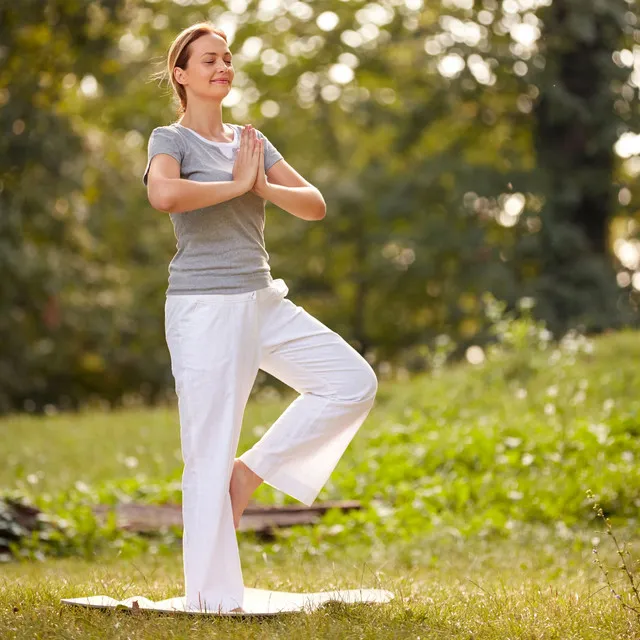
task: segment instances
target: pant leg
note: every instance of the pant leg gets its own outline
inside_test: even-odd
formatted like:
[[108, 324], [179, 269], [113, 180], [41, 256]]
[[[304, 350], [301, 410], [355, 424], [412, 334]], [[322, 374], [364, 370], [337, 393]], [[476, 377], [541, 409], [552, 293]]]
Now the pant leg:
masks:
[[225, 612], [243, 605], [244, 591], [243, 579], [229, 493], [230, 477], [237, 448], [244, 410], [258, 370], [259, 354], [255, 292], [247, 294], [212, 296], [207, 295], [167, 296], [166, 308], [166, 334], [178, 398], [181, 444], [184, 466], [182, 480], [183, 552], [186, 604], [189, 609]]
[[284, 296], [289, 290], [280, 278], [267, 290], [259, 291], [261, 360], [260, 367], [301, 393], [256, 444], [239, 458], [268, 484], [292, 496], [307, 505], [312, 504], [372, 407], [377, 389], [377, 379], [369, 363], [340, 336]]

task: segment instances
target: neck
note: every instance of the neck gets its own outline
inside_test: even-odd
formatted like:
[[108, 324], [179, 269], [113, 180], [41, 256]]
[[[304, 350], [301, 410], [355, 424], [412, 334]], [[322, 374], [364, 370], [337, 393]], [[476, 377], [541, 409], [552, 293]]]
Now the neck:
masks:
[[222, 108], [220, 102], [212, 103], [211, 101], [203, 102], [199, 102], [190, 98], [186, 111], [178, 122], [182, 125], [192, 129], [205, 137], [213, 138], [227, 136], [229, 132], [225, 130], [222, 118]]

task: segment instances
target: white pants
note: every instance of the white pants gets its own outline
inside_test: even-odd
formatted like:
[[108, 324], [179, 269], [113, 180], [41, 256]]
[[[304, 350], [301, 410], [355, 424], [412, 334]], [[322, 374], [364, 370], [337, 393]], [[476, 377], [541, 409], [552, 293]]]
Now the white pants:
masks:
[[182, 455], [184, 463], [182, 482], [183, 546], [186, 606], [191, 609], [225, 612], [243, 605], [244, 586], [229, 493], [230, 478], [239, 439], [244, 410], [259, 369], [266, 371], [301, 393], [269, 429], [240, 459], [264, 481], [307, 505], [311, 505], [372, 407], [377, 389], [377, 377], [366, 360], [337, 334], [285, 297], [289, 289], [281, 278], [265, 288], [248, 293], [211, 295], [197, 294], [166, 296], [165, 328], [178, 401]]

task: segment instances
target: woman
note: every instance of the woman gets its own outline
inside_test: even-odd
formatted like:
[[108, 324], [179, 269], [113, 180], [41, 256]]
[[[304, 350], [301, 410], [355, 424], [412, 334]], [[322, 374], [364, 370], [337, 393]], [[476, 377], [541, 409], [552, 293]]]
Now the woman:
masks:
[[[148, 147], [148, 162], [143, 178], [152, 207], [170, 213], [177, 241], [177, 251], [170, 264], [165, 310], [165, 329], [178, 401], [183, 468], [183, 546], [186, 604], [189, 610], [242, 611], [244, 589], [236, 535], [240, 518], [256, 488], [264, 482], [311, 506], [374, 403], [378, 383], [372, 368], [346, 341], [285, 297], [289, 291], [283, 279], [272, 279], [263, 237], [265, 200], [304, 220], [321, 220], [325, 215], [325, 203], [319, 191], [294, 170], [264, 135], [250, 126], [223, 123], [221, 102], [229, 92], [235, 73], [225, 34], [208, 23], [198, 23], [181, 32], [170, 47], [167, 64], [171, 82], [180, 103], [178, 122], [152, 130]], [[252, 449], [235, 459], [245, 406], [259, 369], [270, 373], [301, 393]]]

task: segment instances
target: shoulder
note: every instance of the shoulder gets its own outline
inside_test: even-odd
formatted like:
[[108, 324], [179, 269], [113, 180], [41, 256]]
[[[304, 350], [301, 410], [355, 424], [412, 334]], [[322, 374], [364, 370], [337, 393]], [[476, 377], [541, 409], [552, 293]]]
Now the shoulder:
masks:
[[149, 138], [149, 145], [158, 144], [170, 145], [182, 151], [186, 150], [184, 135], [179, 126], [175, 124], [170, 124], [168, 125], [158, 126], [151, 131]]
[[151, 132], [150, 136], [158, 136], [174, 138], [180, 138], [182, 134], [179, 127], [176, 123], [172, 123], [172, 124], [155, 127]]

